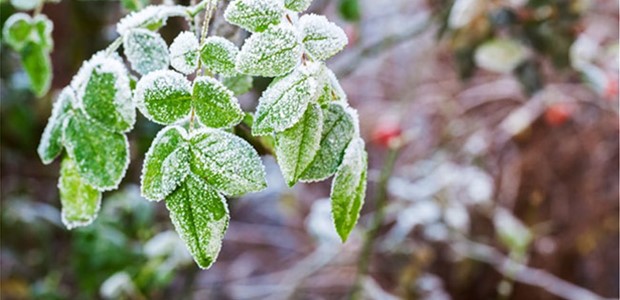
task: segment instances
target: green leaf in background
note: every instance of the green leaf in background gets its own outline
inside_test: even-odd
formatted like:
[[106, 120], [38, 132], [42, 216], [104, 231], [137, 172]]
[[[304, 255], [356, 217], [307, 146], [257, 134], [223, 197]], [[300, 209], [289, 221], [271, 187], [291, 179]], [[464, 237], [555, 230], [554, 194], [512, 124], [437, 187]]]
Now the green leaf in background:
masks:
[[266, 187], [265, 170], [260, 158], [254, 148], [244, 140], [233, 134], [217, 129], [204, 128], [196, 131], [190, 139], [190, 148], [192, 156], [191, 168], [193, 172], [219, 191], [228, 196], [240, 195], [250, 192], [255, 192], [261, 190]]
[[236, 67], [239, 72], [249, 75], [256, 76], [273, 77], [283, 75], [291, 71], [299, 62], [301, 58], [302, 52], [301, 40], [297, 33], [292, 26], [286, 25], [270, 26], [266, 31], [254, 34], [246, 40], [237, 57]]
[[345, 149], [353, 137], [355, 131], [356, 121], [352, 116], [349, 109], [344, 106], [341, 102], [332, 102], [323, 108], [324, 123], [323, 127], [320, 148], [309, 167], [305, 170], [300, 179], [307, 182], [324, 180], [335, 173], [342, 160]]
[[310, 165], [320, 146], [322, 128], [323, 124], [323, 117], [321, 109], [317, 104], [311, 103], [302, 117], [294, 126], [280, 133], [276, 134], [276, 145], [275, 149], [277, 159], [285, 179], [289, 186], [293, 186], [298, 180], [304, 170]]
[[140, 79], [136, 86], [134, 94], [134, 101], [142, 113], [150, 120], [157, 123], [167, 125], [178, 121], [188, 116], [191, 110], [191, 91], [190, 82], [182, 75], [176, 72], [168, 70], [160, 70], [148, 74]]
[[233, 0], [228, 6], [224, 14], [225, 19], [230, 23], [237, 25], [251, 32], [259, 32], [263, 31], [273, 24], [279, 24], [284, 13], [283, 1], [263, 0]]
[[253, 83], [253, 77], [247, 75], [241, 74], [237, 74], [230, 77], [225, 77], [221, 78], [221, 83], [225, 86], [237, 96], [247, 93], [252, 87]]
[[351, 22], [358, 22], [361, 18], [361, 10], [359, 0], [340, 0], [338, 7], [339, 12], [344, 20]]
[[51, 20], [46, 16], [41, 14], [34, 17], [33, 22], [33, 26], [34, 32], [32, 32], [33, 35], [32, 40], [41, 45], [45, 49], [50, 51], [53, 47], [54, 43], [51, 35], [53, 28], [53, 24]]
[[313, 0], [285, 0], [285, 4], [284, 4], [286, 8], [293, 11], [300, 12], [305, 11], [310, 5], [312, 1]]
[[190, 174], [177, 190], [175, 191], [166, 198], [166, 207], [170, 212], [170, 216], [176, 230], [187, 246], [194, 259], [199, 266], [204, 269], [209, 268], [216, 259], [221, 248], [222, 241], [229, 222], [229, 214], [225, 198], [210, 186], [202, 179], [197, 176]]
[[121, 4], [126, 10], [131, 11], [138, 11], [148, 5], [149, 1], [150, 0], [120, 0]]
[[163, 39], [160, 34], [144, 29], [138, 28], [130, 30], [127, 34], [123, 36], [123, 42], [124, 52], [133, 69], [139, 73], [145, 75], [153, 71], [167, 69], [169, 64], [169, 58], [168, 47], [166, 43]]
[[41, 45], [33, 42], [27, 42], [25, 46], [21, 49], [20, 53], [23, 67], [30, 81], [30, 88], [38, 98], [46, 94], [50, 88], [52, 76], [51, 63], [48, 51]]
[[332, 216], [337, 231], [343, 242], [346, 241], [350, 233], [357, 222], [365, 197], [367, 173], [367, 155], [364, 149], [364, 141], [360, 138], [353, 138], [349, 144], [345, 152], [342, 163], [333, 179], [330, 196], [332, 207]]
[[8, 44], [10, 47], [16, 51], [20, 51], [26, 44], [30, 39], [31, 31], [33, 27], [31, 18], [28, 14], [22, 13], [15, 13], [6, 20], [4, 24], [2, 33], [4, 42]]
[[326, 17], [319, 15], [309, 14], [311, 15], [304, 15], [299, 19], [298, 26], [302, 34], [302, 39], [305, 51], [313, 58], [320, 60], [325, 60], [331, 57], [343, 49], [348, 42], [347, 36], [342, 29], [335, 24], [328, 21]]
[[185, 179], [189, 172], [189, 143], [188, 145], [185, 129], [177, 126], [171, 126], [163, 129], [157, 134], [145, 156], [141, 179], [141, 192], [144, 197], [153, 201], [158, 201], [163, 199], [175, 190]]
[[280, 132], [293, 126], [301, 118], [309, 103], [315, 96], [318, 86], [317, 82], [309, 69], [305, 67], [300, 67], [291, 73], [281, 78], [274, 80], [263, 94], [259, 101], [252, 130], [252, 135], [267, 135], [276, 132]]
[[101, 201], [101, 192], [96, 189], [84, 181], [79, 175], [76, 164], [69, 157], [65, 157], [62, 162], [58, 187], [60, 192], [60, 197], [62, 208], [61, 216], [63, 224], [69, 229], [82, 226], [86, 226], [93, 222], [96, 217], [100, 207]]
[[111, 190], [117, 187], [124, 176], [129, 162], [129, 145], [126, 136], [120, 133], [110, 131], [95, 122], [88, 120], [85, 116], [77, 112], [65, 120], [63, 128], [63, 139], [68, 155], [76, 164], [81, 177], [89, 184], [101, 191]]
[[170, 60], [171, 66], [180, 72], [187, 75], [192, 73], [197, 70], [199, 55], [199, 42], [193, 32], [185, 31], [179, 34], [174, 40], [170, 46], [169, 50], [170, 52]]
[[236, 74], [235, 65], [237, 54], [239, 53], [239, 49], [231, 42], [223, 37], [213, 36], [206, 39], [200, 51], [200, 57], [202, 62], [210, 71], [226, 76], [232, 76]]
[[196, 115], [201, 123], [209, 127], [215, 128], [230, 127], [239, 123], [243, 118], [244, 114], [237, 100], [232, 93], [221, 83], [212, 77], [202, 76], [194, 80], [192, 95]]
[[75, 101], [75, 95], [73, 91], [70, 87], [67, 87], [62, 90], [53, 106], [52, 112], [47, 124], [43, 132], [40, 143], [37, 149], [38, 154], [44, 164], [50, 164], [61, 152], [63, 147], [62, 138], [62, 129], [64, 120], [68, 117], [67, 112], [71, 109], [72, 105]]

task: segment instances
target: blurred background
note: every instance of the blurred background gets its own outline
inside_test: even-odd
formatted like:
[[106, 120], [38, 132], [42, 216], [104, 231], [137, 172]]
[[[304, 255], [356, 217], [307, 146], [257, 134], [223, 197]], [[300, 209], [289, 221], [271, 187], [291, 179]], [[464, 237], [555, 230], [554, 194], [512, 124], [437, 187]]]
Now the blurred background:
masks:
[[[130, 136], [132, 162], [119, 191], [106, 192], [98, 219], [90, 226], [69, 231], [61, 223], [57, 186], [59, 162], [44, 167], [35, 152], [56, 95], [67, 85], [84, 60], [116, 39], [115, 23], [129, 11], [148, 3], [144, 1], [63, 1], [45, 4], [43, 11], [54, 22], [53, 79], [51, 92], [38, 99], [31, 93], [17, 54], [2, 44], [0, 61], [1, 193], [0, 297], [8, 299], [341, 299], [352, 295], [361, 299], [597, 299], [619, 297], [619, 231], [618, 0], [315, 0], [308, 11], [324, 14], [344, 28], [350, 45], [328, 63], [339, 77], [353, 107], [359, 109], [362, 135], [366, 139], [370, 165], [367, 197], [359, 223], [346, 244], [341, 244], [330, 221], [329, 181], [287, 187], [273, 158], [263, 155], [269, 186], [265, 191], [230, 200], [231, 222], [218, 260], [210, 270], [199, 271], [174, 231], [163, 203], [151, 203], [140, 197], [138, 184], [143, 156], [160, 127], [140, 117]], [[248, 34], [225, 25], [220, 14], [228, 1], [221, 1], [211, 30], [240, 44]], [[270, 80], [258, 77], [251, 92], [239, 98], [245, 111], [253, 111], [260, 93]], [[187, 25], [176, 17], [161, 31], [168, 43]], [[5, 0], [0, 3], [2, 23], [16, 10]]]

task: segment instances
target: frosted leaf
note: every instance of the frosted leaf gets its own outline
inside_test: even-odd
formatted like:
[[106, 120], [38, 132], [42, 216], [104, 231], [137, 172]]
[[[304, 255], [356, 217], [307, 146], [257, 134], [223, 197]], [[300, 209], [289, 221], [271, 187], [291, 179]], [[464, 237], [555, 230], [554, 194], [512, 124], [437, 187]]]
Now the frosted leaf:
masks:
[[210, 77], [202, 76], [195, 79], [192, 94], [194, 107], [196, 115], [201, 123], [209, 127], [217, 128], [234, 126], [240, 122], [243, 118], [244, 114], [234, 94], [218, 81]]
[[63, 140], [69, 157], [76, 163], [80, 176], [90, 185], [101, 191], [111, 190], [116, 188], [124, 176], [129, 162], [129, 145], [126, 136], [117, 132], [111, 132], [94, 122], [89, 120], [80, 113], [76, 113], [65, 120], [63, 127]]
[[188, 116], [191, 110], [191, 91], [190, 82], [182, 75], [176, 72], [168, 70], [160, 70], [148, 74], [140, 79], [136, 86], [134, 96], [134, 100], [142, 113], [149, 119], [157, 123], [166, 125], [174, 123]]
[[29, 39], [31, 33], [32, 27], [32, 21], [31, 17], [27, 14], [23, 13], [15, 13], [8, 18], [5, 22], [3, 28], [2, 35], [5, 42], [15, 50], [17, 51], [21, 50]]
[[237, 74], [230, 77], [225, 77], [221, 78], [221, 83], [225, 86], [231, 91], [232, 91], [234, 95], [241, 95], [246, 93], [252, 88], [253, 82], [253, 77], [247, 75], [241, 74]]
[[483, 69], [494, 72], [503, 73], [510, 73], [528, 57], [527, 48], [515, 40], [507, 39], [494, 39], [484, 43], [476, 49], [474, 58], [477, 66]]
[[49, 50], [53, 48], [53, 40], [51, 35], [53, 28], [53, 24], [51, 20], [44, 15], [40, 14], [35, 16], [33, 20], [33, 27], [34, 31], [31, 34], [31, 39], [35, 42], [41, 45], [44, 49]]
[[187, 16], [187, 8], [180, 6], [156, 5], [158, 6], [151, 5], [153, 6], [148, 6], [138, 12], [134, 12], [126, 16], [119, 21], [117, 27], [117, 32], [122, 36], [126, 34], [132, 29], [141, 28], [157, 29], [161, 26], [165, 25], [167, 18], [171, 17], [180, 16], [184, 17]]
[[285, 7], [293, 11], [300, 12], [305, 11], [310, 5], [312, 1], [313, 0], [285, 0]]
[[189, 146], [185, 129], [177, 126], [171, 126], [163, 129], [157, 134], [145, 156], [144, 164], [142, 169], [141, 182], [141, 193], [143, 197], [153, 201], [158, 201], [163, 199], [175, 190], [185, 179], [189, 171]]
[[302, 50], [300, 38], [297, 33], [291, 26], [284, 25], [278, 26], [270, 26], [266, 31], [254, 34], [246, 40], [240, 51], [236, 61], [236, 67], [239, 72], [249, 75], [256, 76], [272, 77], [283, 75], [291, 71], [299, 62], [302, 54]]
[[458, 29], [463, 27], [471, 23], [475, 18], [477, 16], [483, 13], [485, 9], [486, 1], [484, 0], [456, 0], [450, 9], [450, 13], [448, 19], [448, 26], [453, 29]]
[[301, 17], [298, 23], [298, 27], [302, 34], [302, 39], [305, 50], [311, 57], [320, 60], [325, 60], [339, 52], [347, 45], [348, 41], [347, 37], [343, 30], [335, 24], [328, 21], [326, 17], [320, 15], [310, 14]]
[[48, 50], [45, 49], [42, 45], [32, 42], [27, 42], [25, 46], [21, 49], [20, 53], [22, 65], [30, 81], [30, 88], [38, 98], [46, 94], [50, 88], [52, 76], [52, 71], [51, 62]]
[[300, 178], [303, 181], [319, 181], [327, 178], [335, 173], [342, 160], [343, 155], [347, 146], [353, 137], [356, 130], [356, 121], [344, 104], [340, 102], [332, 102], [323, 108], [324, 123], [322, 132], [320, 148], [309, 167], [304, 172]]
[[225, 198], [203, 180], [194, 174], [190, 174], [177, 190], [175, 191], [166, 198], [166, 207], [170, 212], [170, 216], [175, 229], [185, 243], [189, 251], [200, 268], [207, 269], [214, 263], [220, 251], [223, 238], [229, 222], [229, 214]]
[[76, 101], [74, 92], [70, 87], [66, 87], [62, 91], [53, 105], [52, 112], [48, 120], [48, 122], [43, 132], [40, 143], [37, 149], [38, 154], [44, 164], [50, 164], [61, 152], [63, 147], [62, 138], [62, 129], [64, 120], [68, 117], [67, 112], [71, 109], [71, 105]]
[[76, 227], [87, 226], [95, 219], [100, 208], [101, 198], [101, 192], [88, 184], [80, 177], [75, 163], [70, 158], [66, 157], [62, 161], [58, 186], [60, 194], [61, 206], [62, 204], [61, 218], [63, 223], [68, 229], [72, 229]]
[[200, 57], [202, 62], [210, 71], [226, 76], [232, 76], [236, 74], [235, 65], [236, 57], [240, 50], [231, 42], [223, 37], [213, 36], [206, 39], [200, 51]]
[[174, 40], [170, 46], [169, 50], [170, 52], [170, 62], [172, 67], [184, 74], [192, 74], [197, 68], [199, 56], [198, 54], [199, 46], [198, 40], [192, 32], [184, 31], [179, 34]]
[[309, 102], [315, 98], [317, 89], [317, 82], [310, 70], [302, 66], [291, 73], [281, 78], [274, 80], [262, 95], [259, 101], [252, 130], [252, 135], [267, 135], [276, 132], [280, 132], [293, 126], [300, 119], [307, 107]]
[[260, 32], [265, 30], [272, 24], [279, 24], [284, 13], [284, 6], [282, 0], [235, 0], [229, 4], [224, 14], [225, 19], [230, 23], [237, 25], [251, 32]]
[[43, 0], [10, 0], [11, 5], [15, 7], [16, 9], [21, 10], [32, 10], [36, 8], [42, 1]]
[[367, 173], [367, 155], [364, 149], [364, 141], [359, 137], [353, 139], [349, 144], [345, 152], [342, 163], [333, 179], [330, 196], [332, 205], [332, 216], [337, 231], [343, 242], [346, 241], [350, 233], [357, 222], [365, 197]]
[[132, 129], [136, 119], [134, 103], [132, 101], [132, 96], [129, 81], [128, 72], [123, 63], [116, 59], [107, 56], [102, 53], [97, 53], [88, 61], [84, 62], [78, 73], [75, 85], [79, 106], [88, 117], [115, 131], [124, 132], [128, 131]]
[[168, 47], [160, 34], [144, 29], [133, 29], [123, 36], [123, 42], [124, 52], [133, 69], [142, 75], [145, 75], [153, 71], [167, 69], [169, 64], [169, 58]]
[[229, 196], [238, 195], [261, 190], [266, 187], [265, 170], [257, 153], [249, 143], [233, 134], [217, 129], [204, 128], [196, 131], [190, 140], [190, 148], [192, 156], [191, 168], [194, 173], [204, 179], [209, 184], [224, 194]]
[[320, 86], [322, 86], [319, 97], [317, 101], [322, 104], [332, 101], [340, 101], [347, 102], [347, 96], [335, 75], [331, 70], [326, 67], [324, 67], [321, 74]]
[[276, 134], [276, 145], [275, 147], [277, 159], [285, 179], [289, 186], [293, 186], [298, 180], [304, 170], [310, 165], [320, 146], [321, 135], [323, 123], [323, 117], [321, 109], [317, 104], [311, 103], [302, 117], [294, 126], [280, 133]]

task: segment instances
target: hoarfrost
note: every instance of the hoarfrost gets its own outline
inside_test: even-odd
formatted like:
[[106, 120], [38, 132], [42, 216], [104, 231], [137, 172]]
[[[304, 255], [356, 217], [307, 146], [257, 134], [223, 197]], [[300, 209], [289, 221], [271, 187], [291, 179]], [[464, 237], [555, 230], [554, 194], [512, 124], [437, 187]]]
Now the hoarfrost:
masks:
[[282, 0], [235, 0], [229, 4], [224, 14], [225, 19], [230, 23], [237, 25], [251, 32], [261, 32], [268, 28], [270, 25], [279, 23], [284, 13], [284, 4]]
[[230, 41], [224, 38], [216, 36], [213, 36], [206, 39], [200, 51], [200, 56], [203, 63], [210, 71], [226, 76], [232, 76], [236, 74], [235, 66], [236, 58], [240, 50]]
[[270, 26], [266, 31], [254, 34], [246, 40], [237, 58], [236, 67], [239, 72], [249, 75], [271, 77], [282, 75], [288, 73], [299, 63], [302, 53], [301, 40], [296, 30], [290, 25]]
[[166, 125], [174, 123], [184, 118], [190, 113], [191, 105], [190, 82], [182, 75], [176, 72], [168, 70], [153, 71], [140, 79], [136, 86], [134, 97], [137, 106], [144, 115], [150, 120], [157, 123]]
[[133, 69], [142, 75], [145, 75], [153, 71], [167, 69], [169, 64], [169, 58], [168, 47], [160, 34], [144, 29], [133, 29], [123, 36], [123, 42], [124, 52]]
[[64, 225], [69, 229], [77, 227], [89, 225], [95, 219], [100, 208], [101, 198], [101, 192], [83, 181], [78, 172], [76, 165], [70, 158], [66, 157], [62, 162], [61, 166], [60, 175], [58, 186], [60, 193], [60, 198], [62, 207], [61, 218]]
[[237, 100], [231, 91], [226, 88], [223, 84], [213, 78], [205, 76], [195, 78], [192, 92], [193, 104], [196, 114], [200, 122], [209, 127], [218, 128], [235, 126], [243, 119], [244, 114]]
[[150, 27], [154, 25], [165, 25], [167, 18], [178, 16], [187, 16], [187, 8], [182, 6], [154, 5], [146, 7], [138, 12], [134, 12], [126, 16], [119, 21], [117, 27], [117, 32], [122, 36], [128, 33], [130, 30], [138, 28]]
[[170, 60], [171, 66], [180, 72], [187, 75], [193, 73], [197, 67], [199, 57], [198, 53], [199, 47], [199, 43], [196, 37], [192, 32], [184, 31], [179, 34], [174, 40], [170, 46], [169, 50], [170, 52]]
[[340, 51], [347, 45], [348, 41], [347, 37], [343, 30], [333, 23], [328, 21], [326, 17], [320, 15], [310, 14], [301, 17], [298, 24], [298, 27], [302, 34], [302, 39], [305, 50], [311, 57], [320, 60], [326, 60]]
[[59, 95], [53, 106], [52, 112], [48, 120], [48, 122], [43, 132], [40, 143], [37, 149], [38, 154], [44, 164], [50, 164], [61, 152], [63, 147], [62, 140], [62, 128], [64, 120], [68, 117], [68, 113], [71, 109], [72, 103], [76, 101], [74, 91], [69, 87], [65, 87]]

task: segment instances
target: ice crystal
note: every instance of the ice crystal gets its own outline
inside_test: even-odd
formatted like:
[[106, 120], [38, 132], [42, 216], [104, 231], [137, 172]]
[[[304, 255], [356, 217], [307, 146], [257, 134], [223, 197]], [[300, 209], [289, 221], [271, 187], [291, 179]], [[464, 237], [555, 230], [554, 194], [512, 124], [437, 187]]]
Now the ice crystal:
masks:
[[61, 152], [63, 147], [62, 140], [62, 128], [64, 120], [67, 118], [68, 114], [67, 112], [71, 109], [72, 105], [75, 101], [75, 95], [73, 91], [70, 87], [65, 87], [59, 95], [53, 106], [52, 112], [48, 120], [48, 122], [43, 132], [40, 143], [37, 149], [38, 154], [44, 164], [50, 164]]
[[302, 52], [302, 48], [299, 35], [293, 27], [288, 25], [270, 26], [266, 31], [254, 34], [246, 40], [237, 58], [236, 67], [239, 72], [249, 75], [271, 77], [283, 75], [291, 71], [299, 63]]
[[211, 77], [203, 76], [195, 79], [192, 92], [193, 104], [196, 114], [200, 122], [209, 127], [215, 128], [230, 127], [239, 123], [242, 119], [244, 114], [237, 100], [231, 91], [226, 88], [223, 84]]
[[168, 70], [155, 71], [141, 78], [137, 84], [134, 95], [134, 100], [137, 106], [144, 115], [149, 119], [160, 124], [171, 124], [185, 118], [190, 113], [191, 107], [191, 93], [190, 82], [182, 75], [176, 72]]
[[195, 35], [192, 32], [186, 31], [180, 33], [174, 40], [170, 46], [169, 50], [170, 52], [170, 60], [171, 66], [180, 72], [187, 75], [193, 73], [197, 68], [199, 56], [198, 52], [199, 48], [199, 43]]
[[236, 59], [239, 49], [230, 41], [224, 38], [216, 36], [212, 36], [205, 40], [200, 52], [200, 56], [203, 63], [210, 71], [226, 76], [232, 76], [236, 74], [235, 65]]
[[133, 29], [123, 36], [123, 42], [124, 52], [133, 69], [139, 73], [145, 75], [153, 71], [167, 69], [169, 64], [169, 58], [168, 47], [166, 43], [163, 39], [160, 34], [144, 29]]
[[333, 23], [328, 21], [326, 17], [320, 15], [310, 14], [301, 17], [297, 25], [302, 33], [302, 39], [305, 50], [311, 57], [320, 60], [326, 60], [340, 51], [345, 47], [348, 42], [348, 40], [343, 30]]
[[187, 8], [182, 6], [152, 5], [153, 6], [148, 6], [138, 12], [134, 12], [126, 16], [120, 20], [117, 26], [117, 31], [121, 36], [126, 34], [131, 30], [137, 28], [150, 28], [154, 26], [160, 26], [166, 23], [167, 18], [177, 16], [187, 16]]
[[284, 5], [282, 0], [233, 0], [228, 6], [224, 14], [225, 19], [230, 23], [237, 25], [251, 32], [257, 32], [264, 31], [270, 25], [279, 23], [284, 13]]

